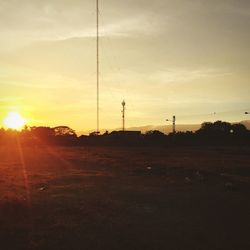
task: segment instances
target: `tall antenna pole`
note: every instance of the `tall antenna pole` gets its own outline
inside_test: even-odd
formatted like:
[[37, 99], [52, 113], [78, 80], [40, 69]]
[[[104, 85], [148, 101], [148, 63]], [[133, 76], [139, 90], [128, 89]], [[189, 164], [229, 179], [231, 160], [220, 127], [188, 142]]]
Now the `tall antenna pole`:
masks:
[[96, 70], [97, 76], [97, 108], [97, 133], [99, 133], [99, 0], [97, 0], [96, 3], [96, 53], [97, 59], [96, 57], [97, 66]]
[[125, 104], [126, 106], [125, 100], [123, 100], [122, 105], [123, 109], [122, 110], [122, 130], [125, 131]]

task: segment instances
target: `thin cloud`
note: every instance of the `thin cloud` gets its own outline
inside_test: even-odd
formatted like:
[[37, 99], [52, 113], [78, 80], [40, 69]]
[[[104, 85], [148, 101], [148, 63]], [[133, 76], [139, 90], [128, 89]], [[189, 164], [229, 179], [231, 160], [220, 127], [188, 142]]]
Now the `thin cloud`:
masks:
[[221, 72], [217, 70], [213, 69], [196, 69], [192, 70], [180, 69], [168, 69], [164, 71], [159, 71], [154, 73], [150, 76], [150, 80], [156, 82], [156, 84], [159, 83], [173, 83], [180, 84], [189, 82], [200, 79], [200, 80], [204, 79], [213, 78], [232, 75], [231, 74], [233, 73], [227, 72]]

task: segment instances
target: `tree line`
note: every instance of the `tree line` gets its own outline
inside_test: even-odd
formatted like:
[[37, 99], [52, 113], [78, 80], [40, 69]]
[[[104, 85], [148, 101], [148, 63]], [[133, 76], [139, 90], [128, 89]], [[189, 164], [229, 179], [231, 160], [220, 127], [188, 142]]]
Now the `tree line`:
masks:
[[250, 131], [241, 123], [233, 124], [222, 121], [217, 121], [215, 122], [206, 122], [202, 123], [200, 128], [196, 132], [191, 131], [171, 133], [167, 135], [157, 130], [152, 130], [148, 131], [144, 134], [141, 134], [140, 131], [113, 131], [109, 133], [108, 131], [100, 135], [94, 132], [87, 135], [78, 136], [74, 130], [67, 126], [48, 127], [44, 126], [35, 127], [26, 127], [21, 131], [19, 131], [0, 129], [0, 143], [4, 143], [13, 140], [17, 137], [25, 144], [38, 144], [40, 143], [71, 146], [80, 145], [193, 145], [204, 145], [202, 144], [225, 145], [229, 144], [232, 145], [250, 145]]

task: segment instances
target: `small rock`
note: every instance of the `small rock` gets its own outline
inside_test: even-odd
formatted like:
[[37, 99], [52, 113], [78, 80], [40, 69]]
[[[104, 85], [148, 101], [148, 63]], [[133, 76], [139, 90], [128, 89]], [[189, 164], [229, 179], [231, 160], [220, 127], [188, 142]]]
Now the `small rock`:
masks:
[[40, 186], [39, 191], [43, 191], [47, 189], [47, 187], [45, 186], [42, 187], [41, 188]]

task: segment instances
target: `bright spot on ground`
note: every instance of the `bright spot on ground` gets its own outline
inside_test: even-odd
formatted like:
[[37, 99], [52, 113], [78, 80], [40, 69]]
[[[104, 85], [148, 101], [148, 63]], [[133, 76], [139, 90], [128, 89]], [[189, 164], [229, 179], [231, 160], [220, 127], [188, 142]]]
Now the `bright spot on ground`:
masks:
[[19, 130], [20, 129], [24, 126], [26, 122], [25, 120], [19, 113], [15, 112], [9, 112], [7, 116], [4, 120], [4, 124], [7, 128]]

